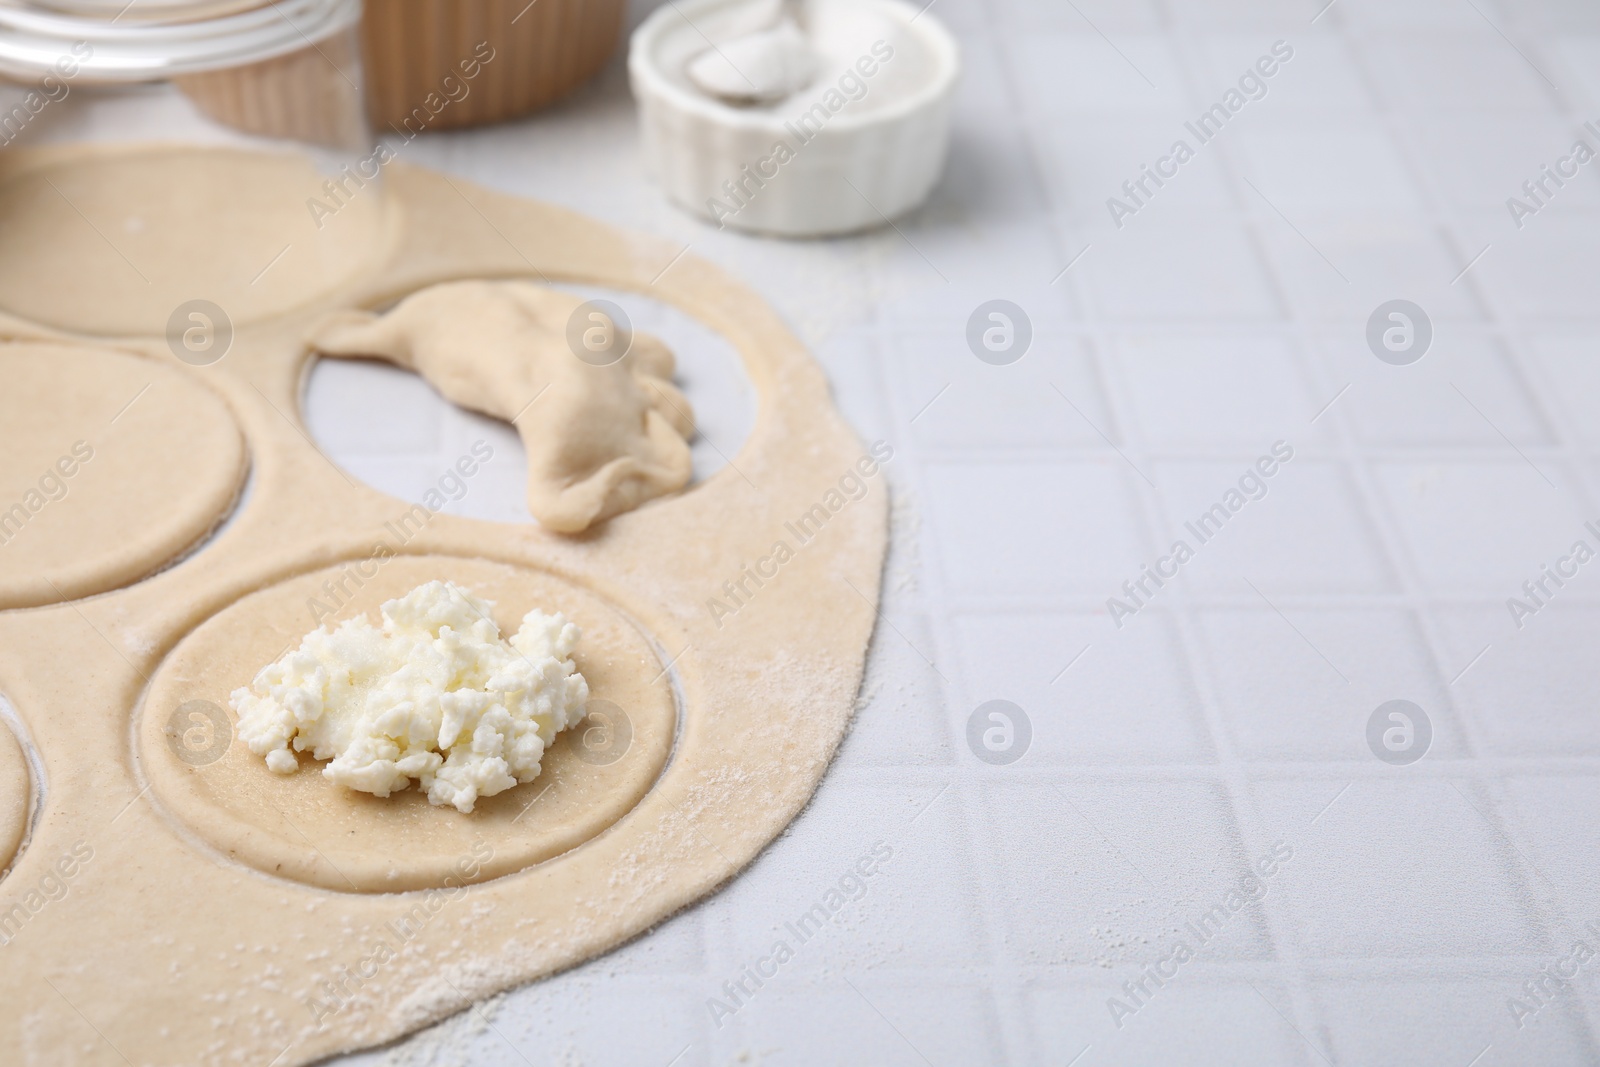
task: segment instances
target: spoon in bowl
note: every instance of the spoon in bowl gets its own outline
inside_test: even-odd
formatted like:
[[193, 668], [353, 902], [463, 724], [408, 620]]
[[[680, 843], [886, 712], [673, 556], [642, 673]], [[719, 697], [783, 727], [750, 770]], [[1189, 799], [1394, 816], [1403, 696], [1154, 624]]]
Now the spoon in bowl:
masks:
[[774, 104], [805, 88], [815, 77], [821, 62], [804, 31], [804, 0], [780, 0], [773, 21], [766, 27], [712, 47], [693, 59], [687, 69], [690, 81], [703, 92], [733, 106], [749, 107]]

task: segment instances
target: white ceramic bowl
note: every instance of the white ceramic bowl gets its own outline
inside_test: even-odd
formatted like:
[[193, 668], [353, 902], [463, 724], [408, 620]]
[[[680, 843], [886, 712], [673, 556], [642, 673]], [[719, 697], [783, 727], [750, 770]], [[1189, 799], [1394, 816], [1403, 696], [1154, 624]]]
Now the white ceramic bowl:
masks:
[[825, 60], [817, 79], [790, 99], [769, 107], [733, 107], [705, 95], [690, 84], [685, 68], [713, 43], [720, 44], [759, 27], [760, 9], [746, 0], [681, 0], [658, 9], [632, 36], [629, 61], [630, 77], [640, 108], [646, 162], [673, 201], [723, 226], [786, 236], [820, 236], [874, 228], [922, 204], [938, 180], [948, 149], [952, 93], [960, 71], [958, 46], [936, 19], [902, 0], [807, 0], [806, 29]]

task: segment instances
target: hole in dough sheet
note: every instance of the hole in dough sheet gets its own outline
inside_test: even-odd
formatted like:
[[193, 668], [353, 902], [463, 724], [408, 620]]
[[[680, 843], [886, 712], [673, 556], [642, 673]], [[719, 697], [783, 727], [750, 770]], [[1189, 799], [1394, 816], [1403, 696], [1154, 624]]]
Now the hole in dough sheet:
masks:
[[43, 810], [42, 775], [38, 757], [14, 709], [4, 696], [0, 696], [0, 880], [4, 877], [25, 848], [34, 821]]
[[[410, 503], [435, 488], [446, 498], [445, 513], [492, 521], [533, 523], [526, 501], [527, 461], [520, 437], [508, 423], [455, 406], [418, 375], [380, 360], [315, 358], [307, 375], [302, 411], [313, 439], [334, 462], [366, 484]], [[674, 380], [693, 406], [697, 431], [690, 445], [694, 472], [690, 488], [719, 471], [743, 446], [756, 420], [755, 392], [736, 349], [719, 334], [681, 310], [653, 298], [592, 286], [556, 285], [560, 289], [588, 299], [603, 298], [616, 302], [629, 314], [634, 328], [656, 334], [672, 351], [678, 364]], [[439, 485], [456, 461], [481, 441], [493, 450], [493, 457], [461, 488]]]
[[[398, 892], [494, 878], [526, 868], [580, 846], [627, 815], [657, 780], [675, 745], [679, 712], [672, 679], [655, 644], [626, 612], [583, 586], [537, 569], [451, 556], [400, 556], [369, 565], [358, 590], [347, 564], [310, 572], [246, 596], [204, 622], [180, 641], [156, 670], [132, 721], [135, 773], [146, 780], [159, 807], [191, 843], [273, 876], [341, 892]], [[432, 804], [415, 785], [383, 799], [326, 781], [321, 764], [302, 752], [296, 774], [276, 775], [232, 733], [203, 759], [183, 758], [179, 709], [193, 701], [209, 701], [233, 725], [229, 696], [316, 626], [314, 600], [332, 607], [329, 589], [342, 579], [349, 594], [324, 621], [334, 623], [363, 614], [376, 621], [378, 605], [432, 579], [451, 580], [496, 603], [494, 619], [504, 633], [514, 633], [531, 608], [562, 612], [584, 630], [573, 659], [591, 686], [591, 710], [600, 700], [622, 710], [628, 722], [628, 743], [600, 760], [574, 743], [589, 722], [564, 732], [546, 753], [536, 779], [479, 802], [471, 814]], [[480, 868], [464, 878], [461, 863], [478, 859]]]
[[0, 349], [0, 517], [0, 610], [47, 605], [128, 586], [196, 552], [233, 511], [249, 465], [244, 438], [224, 401], [192, 375], [145, 358], [111, 350], [64, 345], [0, 344]]

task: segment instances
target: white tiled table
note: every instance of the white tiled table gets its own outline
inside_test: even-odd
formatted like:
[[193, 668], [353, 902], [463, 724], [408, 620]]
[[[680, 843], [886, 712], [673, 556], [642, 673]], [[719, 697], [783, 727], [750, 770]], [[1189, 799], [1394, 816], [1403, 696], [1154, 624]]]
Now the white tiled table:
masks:
[[[1600, 1062], [1600, 958], [1520, 1029], [1506, 1002], [1600, 920], [1600, 563], [1589, 566], [1519, 631], [1504, 604], [1599, 517], [1600, 163], [1590, 166], [1519, 232], [1503, 203], [1600, 115], [1600, 7], [1577, 0], [1339, 0], [1312, 22], [1324, 0], [941, 0], [935, 8], [967, 50], [953, 159], [933, 202], [895, 230], [839, 242], [781, 243], [716, 232], [665, 205], [642, 172], [622, 63], [556, 110], [508, 128], [421, 138], [404, 158], [675, 239], [749, 279], [812, 345], [861, 435], [894, 443], [895, 543], [858, 723], [808, 811], [727, 890], [612, 954], [352, 1064], [977, 1064], [1571, 1064]], [[397, 496], [412, 496], [477, 436], [509, 433], [445, 407], [403, 376], [333, 366], [316, 374], [308, 417], [334, 458]], [[1295, 59], [1123, 229], [1113, 228], [1104, 203], [1279, 38], [1294, 45]], [[1296, 458], [1121, 631], [1105, 604], [1279, 438], [1294, 443]], [[706, 1004], [877, 840], [896, 853], [866, 893], [722, 1027]], [[750, 419], [730, 354], [703, 330], [640, 301], [641, 318], [674, 341], [709, 438], [696, 452], [703, 471], [735, 448]], [[1294, 855], [1150, 1001], [1117, 1027], [1107, 1006], [1280, 839]], [[1420, 302], [1435, 324], [1433, 351], [1412, 368], [1380, 364], [1363, 340], [1368, 314], [1396, 296]], [[1036, 332], [1031, 352], [1010, 368], [978, 363], [963, 340], [970, 311], [997, 296], [1024, 306]], [[965, 744], [967, 715], [992, 697], [1017, 701], [1033, 724], [1030, 751], [1008, 767], [980, 763]], [[1365, 723], [1378, 704], [1400, 697], [1424, 708], [1435, 738], [1420, 763], [1391, 767], [1368, 751]], [[458, 506], [483, 517], [524, 518], [514, 457]], [[379, 450], [340, 429], [393, 408], [415, 412], [408, 430]], [[99, 103], [52, 134], [116, 116]]]

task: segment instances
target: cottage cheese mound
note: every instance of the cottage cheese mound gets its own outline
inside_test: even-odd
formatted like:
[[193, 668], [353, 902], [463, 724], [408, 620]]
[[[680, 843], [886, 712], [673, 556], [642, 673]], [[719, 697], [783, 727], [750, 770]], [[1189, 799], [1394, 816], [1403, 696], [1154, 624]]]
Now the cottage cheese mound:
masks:
[[434, 805], [450, 804], [468, 814], [479, 797], [489, 797], [538, 776], [542, 755], [557, 733], [582, 720], [589, 693], [587, 683], [570, 656], [582, 634], [561, 615], [530, 611], [508, 642], [490, 617], [493, 606], [452, 583], [433, 581], [381, 606], [382, 628], [361, 617], [307, 633], [300, 645], [260, 671], [249, 688], [236, 689], [229, 701], [239, 716], [238, 737], [275, 772], [288, 775], [299, 770], [298, 751], [329, 762], [322, 772], [330, 781], [384, 798], [416, 780]]

